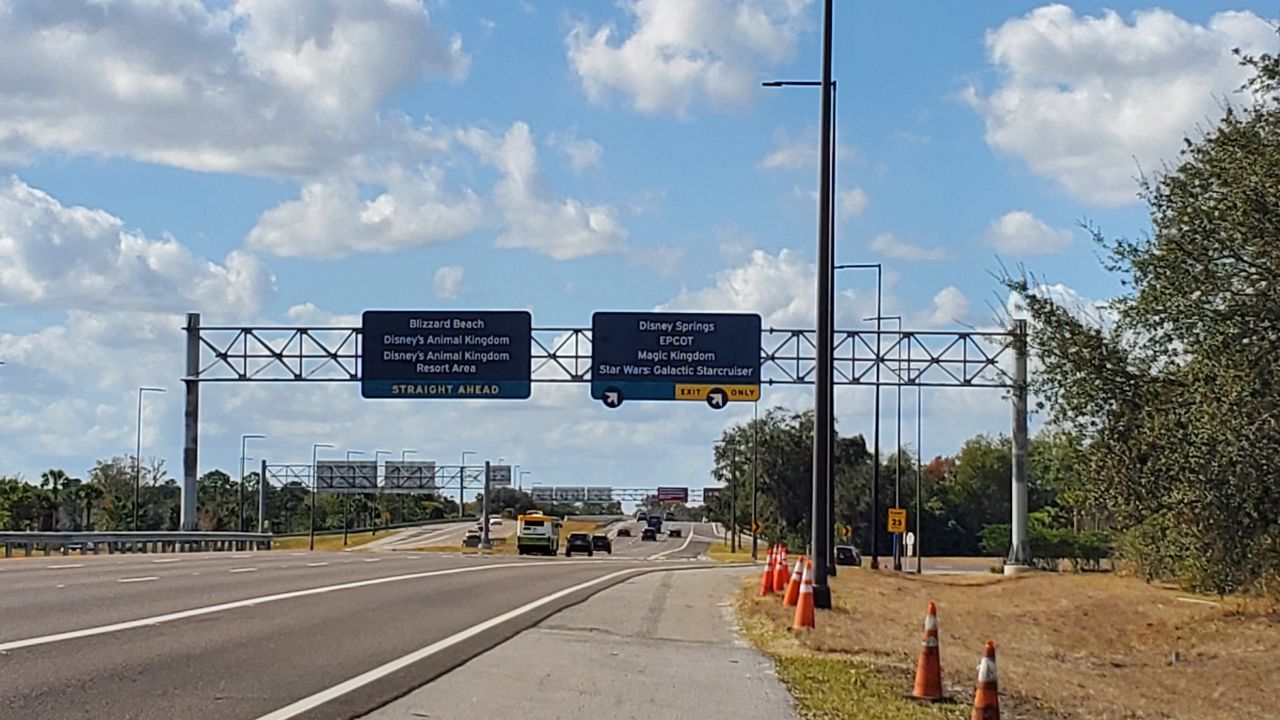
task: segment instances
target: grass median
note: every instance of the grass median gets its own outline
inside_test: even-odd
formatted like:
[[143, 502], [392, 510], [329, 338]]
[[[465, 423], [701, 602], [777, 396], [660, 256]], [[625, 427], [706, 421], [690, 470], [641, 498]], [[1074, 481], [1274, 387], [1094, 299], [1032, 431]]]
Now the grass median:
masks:
[[[388, 535], [388, 531], [380, 531], [376, 535], [371, 532], [353, 532], [348, 534], [347, 543], [344, 547], [342, 534], [328, 535], [316, 535], [315, 540], [315, 551], [339, 551], [359, 546]], [[309, 548], [310, 542], [308, 536], [273, 539], [272, 544], [273, 549], [280, 550], [305, 550]]]
[[[1036, 574], [1015, 578], [992, 575], [909, 575], [863, 569], [844, 571], [830, 582], [835, 608], [817, 613], [817, 629], [796, 636], [789, 630], [793, 612], [774, 597], [756, 598], [757, 580], [746, 580], [736, 604], [743, 632], [776, 662], [778, 675], [795, 696], [803, 717], [835, 720], [968, 718], [981, 646], [990, 638], [997, 644], [1002, 709], [1008, 717], [1065, 720], [1090, 718], [1185, 717], [1216, 720], [1273, 716], [1280, 680], [1274, 672], [1275, 657], [1280, 656], [1280, 607], [1273, 601], [1205, 598], [1111, 574]], [[923, 615], [929, 601], [938, 603], [943, 681], [956, 705], [918, 705], [903, 698], [910, 691], [921, 638]]]
[[[744, 562], [749, 563], [753, 561], [751, 553], [749, 549], [735, 552], [731, 551], [728, 545], [718, 542], [711, 544], [706, 552], [707, 557], [716, 562], [737, 563]], [[761, 555], [762, 559], [767, 556], [767, 551], [762, 550]]]

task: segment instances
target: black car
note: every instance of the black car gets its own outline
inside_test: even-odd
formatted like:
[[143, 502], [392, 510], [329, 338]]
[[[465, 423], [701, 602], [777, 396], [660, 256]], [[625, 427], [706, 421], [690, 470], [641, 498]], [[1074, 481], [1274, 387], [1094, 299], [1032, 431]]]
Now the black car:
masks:
[[612, 547], [612, 543], [609, 537], [603, 534], [597, 534], [592, 536], [591, 541], [591, 546], [593, 550], [601, 550], [611, 555]]
[[646, 527], [642, 532], [641, 541], [657, 541], [657, 531], [651, 527]]
[[571, 557], [574, 551], [584, 552], [589, 556], [593, 556], [594, 552], [591, 536], [587, 533], [571, 533], [567, 540], [565, 553], [566, 557]]
[[632, 537], [632, 533], [630, 529], [625, 527], [617, 530], [617, 537]]
[[668, 530], [669, 537], [676, 538], [682, 537], [682, 529], [674, 527]]
[[860, 553], [856, 547], [844, 545], [839, 545], [834, 548], [835, 552], [835, 561], [837, 565], [861, 566], [862, 559]]

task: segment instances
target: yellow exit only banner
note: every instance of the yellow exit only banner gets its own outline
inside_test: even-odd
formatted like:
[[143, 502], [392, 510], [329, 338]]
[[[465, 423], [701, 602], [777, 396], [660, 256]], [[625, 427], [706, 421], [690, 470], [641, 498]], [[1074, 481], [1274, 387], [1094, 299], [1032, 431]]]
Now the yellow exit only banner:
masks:
[[676, 400], [701, 401], [707, 400], [710, 390], [719, 389], [725, 392], [729, 401], [752, 402], [760, 399], [760, 385], [722, 385], [700, 384], [675, 384], [675, 396]]

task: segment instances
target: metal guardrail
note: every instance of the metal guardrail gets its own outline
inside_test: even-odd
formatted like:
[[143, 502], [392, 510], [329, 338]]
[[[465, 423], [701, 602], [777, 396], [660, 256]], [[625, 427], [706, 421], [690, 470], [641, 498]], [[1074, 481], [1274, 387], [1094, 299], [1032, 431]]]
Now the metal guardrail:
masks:
[[12, 557], [15, 550], [20, 548], [27, 557], [40, 548], [46, 556], [57, 550], [64, 556], [75, 550], [82, 554], [97, 554], [104, 550], [109, 554], [123, 552], [187, 552], [213, 550], [270, 550], [272, 536], [267, 534], [230, 532], [212, 532], [141, 531], [137, 532], [0, 532], [0, 542], [4, 547], [4, 557]]

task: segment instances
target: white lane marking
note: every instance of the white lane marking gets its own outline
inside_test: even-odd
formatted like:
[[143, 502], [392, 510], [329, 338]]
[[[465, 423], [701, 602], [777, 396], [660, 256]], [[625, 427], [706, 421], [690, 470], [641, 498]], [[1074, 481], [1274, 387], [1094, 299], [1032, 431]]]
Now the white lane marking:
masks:
[[423, 648], [391, 661], [334, 686], [260, 717], [258, 720], [287, 720], [321, 706], [326, 703], [449, 648], [492, 628], [584, 589], [607, 582], [625, 575], [643, 572], [643, 567], [622, 570], [560, 590], [477, 624]]
[[298, 557], [299, 556], [303, 556], [307, 554], [303, 552], [292, 552], [294, 553], [289, 553], [290, 556]]
[[245, 568], [237, 568], [231, 569], [227, 572], [234, 573], [254, 572], [258, 571], [258, 567], [249, 567]]
[[380, 562], [382, 558], [366, 558], [362, 561], [368, 563], [376, 562]]
[[[555, 562], [559, 564], [585, 564], [592, 561], [561, 560], [538, 562], [519, 562], [469, 566], [385, 577], [306, 589], [251, 598], [100, 626], [7, 642], [0, 643], [0, 654], [23, 648], [112, 633], [141, 627], [145, 627], [257, 605], [338, 591], [367, 587], [402, 581], [504, 568], [530, 568]], [[128, 582], [159, 579], [154, 577], [123, 580], [119, 582]]]
[[688, 547], [694, 536], [694, 535], [691, 531], [686, 538], [685, 542], [679, 547], [657, 553], [648, 557], [649, 560], [660, 559], [665, 557], [673, 553], [682, 551]]
[[46, 566], [46, 569], [61, 569], [80, 568], [86, 566], [82, 563], [76, 564], [72, 564], [64, 564], [50, 565]]
[[150, 562], [157, 564], [172, 563], [180, 562], [182, 560], [179, 558], [167, 558], [165, 559], [155, 559]]
[[56, 584], [56, 589], [60, 589], [65, 588], [65, 584], [58, 584], [57, 586]]
[[145, 577], [122, 578], [117, 580], [118, 583], [129, 583], [142, 582], [155, 581], [159, 579], [157, 576], [147, 576]]
[[326, 566], [330, 563], [326, 562], [314, 562], [305, 564], [308, 567], [319, 567]]
[[231, 557], [234, 559], [242, 559], [252, 557], [252, 554], [233, 554]]

